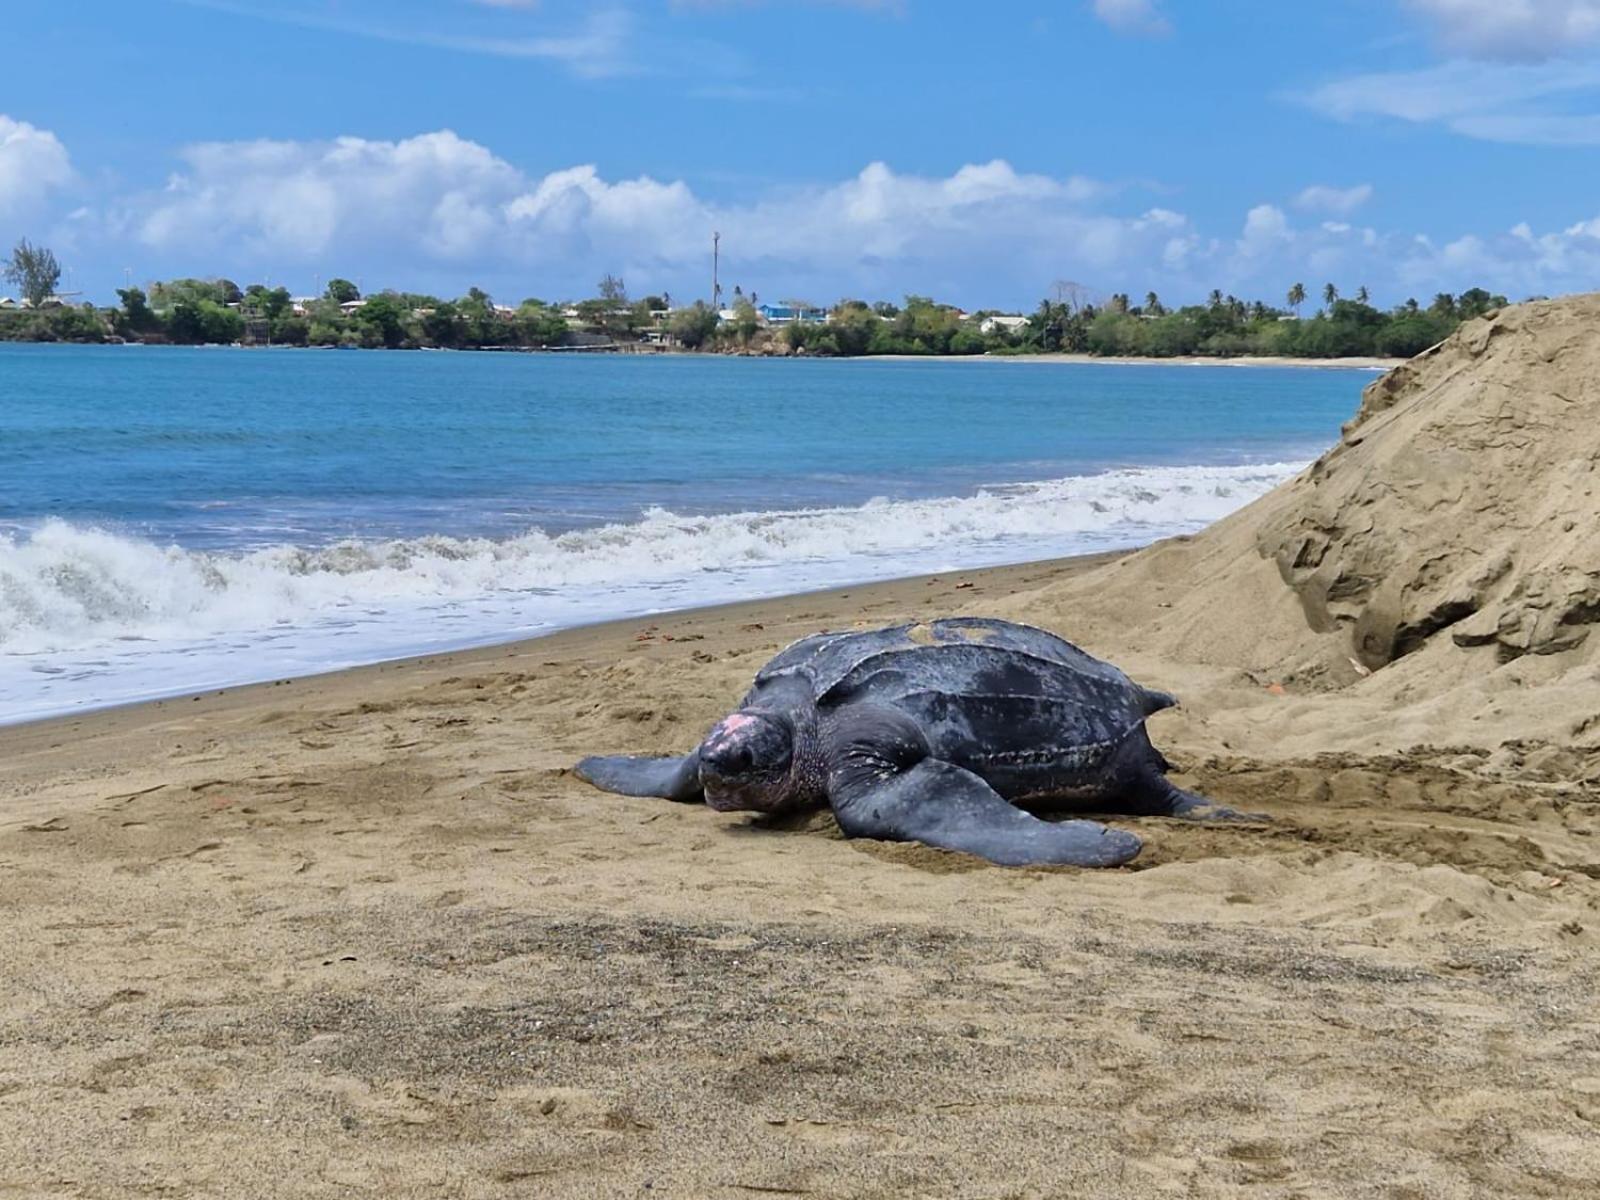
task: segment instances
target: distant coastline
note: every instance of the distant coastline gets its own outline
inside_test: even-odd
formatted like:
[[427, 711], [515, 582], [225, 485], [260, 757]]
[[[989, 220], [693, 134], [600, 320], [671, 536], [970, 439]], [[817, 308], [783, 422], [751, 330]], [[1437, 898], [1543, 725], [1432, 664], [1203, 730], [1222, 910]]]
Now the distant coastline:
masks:
[[14, 253], [6, 277], [25, 284], [23, 301], [0, 296], [0, 341], [320, 347], [342, 349], [449, 349], [499, 352], [632, 353], [710, 353], [745, 356], [829, 358], [1010, 358], [1024, 362], [1095, 362], [1123, 364], [1333, 366], [1382, 370], [1436, 345], [1466, 321], [1498, 310], [1507, 299], [1475, 287], [1457, 296], [1441, 292], [1426, 307], [1413, 298], [1387, 311], [1373, 306], [1364, 287], [1345, 299], [1331, 282], [1322, 291], [1322, 307], [1302, 319], [1307, 290], [1299, 283], [1287, 290], [1287, 308], [1212, 291], [1206, 303], [1168, 308], [1153, 291], [1137, 304], [1126, 292], [1096, 299], [1076, 285], [1062, 285], [1029, 314], [986, 309], [973, 312], [925, 296], [907, 295], [901, 304], [847, 299], [827, 308], [796, 299], [767, 304], [735, 287], [731, 304], [677, 303], [665, 293], [632, 300], [622, 280], [607, 274], [593, 299], [551, 302], [530, 297], [513, 306], [498, 303], [478, 287], [455, 299], [389, 289], [366, 295], [350, 280], [333, 278], [319, 295], [294, 297], [286, 288], [191, 277], [118, 290], [119, 307], [74, 304], [54, 292], [61, 271], [50, 252], [23, 242]]
[[[972, 356], [938, 356], [938, 361], [1043, 364], [1080, 364], [1132, 366], [1343, 369], [1387, 371], [1407, 361], [1403, 358], [1363, 356], [1323, 358], [1247, 355], [1208, 357], [1103, 356], [1085, 353], [1060, 352], [1044, 354], [988, 354]], [[913, 355], [863, 355], [865, 361], [928, 361], [935, 356]]]
[[[1252, 355], [1163, 357], [1147, 356], [1106, 356], [1077, 352], [944, 354], [881, 354], [853, 356], [850, 360], [835, 356], [667, 348], [627, 344], [604, 346], [574, 347], [477, 347], [465, 348], [411, 347], [411, 351], [428, 352], [498, 353], [521, 355], [597, 355], [654, 358], [735, 358], [804, 361], [846, 361], [904, 363], [959, 363], [1176, 367], [1269, 368], [1388, 371], [1408, 361], [1403, 358], [1363, 356], [1324, 358]], [[176, 348], [234, 349], [277, 352], [338, 350], [342, 348], [323, 346], [201, 343], [180, 345]], [[144, 348], [171, 348], [175, 344], [117, 340], [62, 343], [8, 339], [14, 344], [123, 345]]]

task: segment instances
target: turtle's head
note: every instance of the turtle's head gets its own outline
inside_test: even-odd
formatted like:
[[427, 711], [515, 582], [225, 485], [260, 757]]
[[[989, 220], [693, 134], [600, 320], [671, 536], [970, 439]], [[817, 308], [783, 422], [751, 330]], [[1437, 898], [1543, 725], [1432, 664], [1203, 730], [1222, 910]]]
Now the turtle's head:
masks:
[[742, 710], [723, 719], [711, 731], [699, 748], [700, 776], [708, 805], [719, 812], [750, 811], [773, 813], [787, 810], [804, 800], [803, 789], [796, 784], [797, 727], [784, 715], [768, 711]]

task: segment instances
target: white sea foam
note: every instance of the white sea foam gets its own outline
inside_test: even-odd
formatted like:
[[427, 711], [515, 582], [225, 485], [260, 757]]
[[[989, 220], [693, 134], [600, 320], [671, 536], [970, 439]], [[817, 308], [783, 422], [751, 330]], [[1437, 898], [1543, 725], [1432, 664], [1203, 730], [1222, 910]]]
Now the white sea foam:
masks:
[[637, 521], [550, 536], [536, 529], [505, 540], [429, 537], [382, 541], [347, 541], [317, 548], [281, 546], [234, 554], [191, 551], [50, 520], [24, 536], [0, 537], [0, 721], [372, 661], [397, 655], [498, 640], [591, 620], [877, 578], [1132, 545], [1201, 527], [1254, 499], [1295, 472], [1297, 463], [1247, 466], [1150, 468], [991, 487], [965, 497], [870, 502], [859, 507], [686, 516], [654, 508]]

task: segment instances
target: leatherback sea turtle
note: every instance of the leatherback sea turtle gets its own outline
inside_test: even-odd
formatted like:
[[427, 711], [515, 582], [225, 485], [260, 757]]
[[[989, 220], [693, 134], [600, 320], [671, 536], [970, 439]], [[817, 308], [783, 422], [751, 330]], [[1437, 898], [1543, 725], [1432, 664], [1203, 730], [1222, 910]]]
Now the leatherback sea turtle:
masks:
[[953, 618], [868, 631], [816, 634], [788, 646], [762, 669], [738, 711], [720, 721], [694, 752], [671, 758], [591, 757], [579, 762], [576, 774], [605, 791], [708, 804], [718, 811], [787, 812], [826, 801], [846, 836], [913, 841], [977, 855], [1000, 864], [1118, 865], [1132, 859], [1142, 847], [1137, 836], [1087, 820], [1043, 821], [1027, 811], [1089, 810], [1198, 819], [1240, 819], [1241, 815], [1176, 787], [1164, 777], [1169, 765], [1146, 736], [1145, 717], [1177, 702], [1173, 696], [1139, 686], [1117, 669], [1046, 631], [997, 619]]

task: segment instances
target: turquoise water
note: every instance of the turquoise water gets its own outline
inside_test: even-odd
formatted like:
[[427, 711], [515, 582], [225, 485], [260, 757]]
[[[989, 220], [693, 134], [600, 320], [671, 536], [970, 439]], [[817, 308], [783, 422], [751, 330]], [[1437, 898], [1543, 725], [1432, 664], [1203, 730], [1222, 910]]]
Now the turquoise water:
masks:
[[1130, 545], [1199, 527], [1265, 491], [1333, 440], [1371, 376], [1365, 372], [978, 362], [876, 362], [0, 345], [0, 720], [510, 637], [603, 617], [925, 570]]

